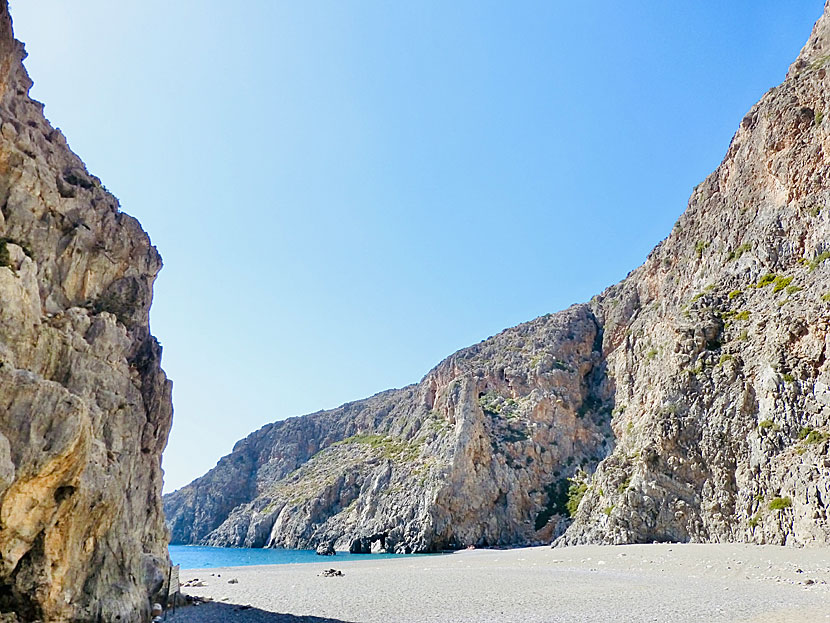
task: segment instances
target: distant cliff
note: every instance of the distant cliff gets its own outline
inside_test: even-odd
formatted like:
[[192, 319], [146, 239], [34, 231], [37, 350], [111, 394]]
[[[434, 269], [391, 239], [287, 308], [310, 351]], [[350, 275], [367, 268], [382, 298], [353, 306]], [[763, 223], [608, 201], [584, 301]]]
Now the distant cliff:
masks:
[[165, 498], [164, 505], [173, 543], [289, 547], [330, 544], [355, 551], [429, 551], [449, 547], [538, 543], [689, 541], [737, 541], [791, 544], [830, 544], [827, 506], [830, 501], [830, 333], [830, 119], [830, 91], [830, 7], [826, 7], [810, 39], [782, 85], [771, 90], [744, 118], [720, 167], [696, 189], [673, 231], [628, 278], [585, 304], [528, 322], [449, 357], [415, 385], [327, 411], [271, 424], [244, 439], [206, 475]]
[[356, 551], [381, 548], [391, 551], [427, 551], [472, 543], [496, 545], [549, 540], [563, 523], [556, 521], [560, 487], [578, 466], [593, 470], [612, 445], [609, 403], [593, 392], [602, 376], [601, 334], [589, 307], [580, 305], [558, 314], [538, 319], [455, 354], [437, 367], [418, 385], [391, 391], [329, 411], [271, 424], [244, 440], [207, 475], [164, 499], [173, 543], [202, 542], [217, 545], [308, 547], [325, 542]]
[[13, 37], [7, 1], [0, 2], [0, 613], [14, 613], [23, 621], [147, 621], [150, 595], [159, 588], [168, 565], [162, 509], [160, 456], [168, 435], [172, 413], [170, 384], [159, 366], [162, 350], [147, 328], [153, 282], [162, 261], [137, 221], [121, 212], [117, 202], [69, 149], [64, 136], [44, 119], [43, 106], [28, 97], [31, 82], [22, 64], [24, 49]]

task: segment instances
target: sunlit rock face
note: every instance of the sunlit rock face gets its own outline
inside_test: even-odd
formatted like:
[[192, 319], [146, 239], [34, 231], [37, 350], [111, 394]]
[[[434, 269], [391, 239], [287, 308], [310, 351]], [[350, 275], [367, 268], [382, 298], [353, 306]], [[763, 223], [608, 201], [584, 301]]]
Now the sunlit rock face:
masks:
[[[417, 384], [327, 411], [271, 424], [245, 438], [206, 475], [164, 499], [173, 543], [287, 547], [333, 546], [354, 551], [425, 551], [471, 545], [514, 545], [555, 540], [557, 544], [669, 541], [735, 541], [805, 545], [830, 543], [827, 505], [830, 501], [830, 365], [827, 360], [830, 313], [830, 75], [830, 20], [827, 9], [783, 84], [771, 90], [743, 119], [720, 167], [696, 189], [672, 233], [624, 280], [585, 304], [523, 324], [448, 357]], [[511, 294], [507, 283], [486, 304]]]
[[387, 392], [335, 409], [268, 425], [242, 441], [205, 476], [164, 499], [173, 542], [239, 546], [310, 547], [331, 542], [337, 548], [358, 551], [428, 551], [471, 544], [501, 545], [545, 542], [564, 528], [560, 487], [577, 468], [592, 470], [611, 447], [610, 408], [602, 394], [599, 328], [589, 307], [583, 305], [512, 328], [478, 345], [460, 351], [437, 366], [419, 384]]
[[119, 210], [118, 203], [67, 146], [64, 136], [44, 119], [43, 106], [28, 97], [31, 82], [22, 64], [24, 48], [13, 36], [7, 1], [0, 2], [0, 347], [0, 613], [15, 613], [22, 621], [148, 621], [150, 596], [159, 588], [168, 566], [161, 500], [161, 458], [172, 416], [171, 385], [160, 368], [161, 348], [148, 330], [153, 281], [161, 266], [161, 259], [137, 221]]

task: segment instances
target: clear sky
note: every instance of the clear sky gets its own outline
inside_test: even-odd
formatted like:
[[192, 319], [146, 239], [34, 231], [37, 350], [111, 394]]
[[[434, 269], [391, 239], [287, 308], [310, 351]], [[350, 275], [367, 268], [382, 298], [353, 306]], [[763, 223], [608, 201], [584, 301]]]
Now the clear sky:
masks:
[[237, 440], [270, 421], [323, 409], [420, 380], [442, 357], [510, 326], [587, 299], [627, 275], [668, 232], [695, 185], [716, 167], [743, 115], [767, 89], [781, 82], [822, 10], [823, 0], [701, 0], [487, 1], [142, 0], [10, 0], [17, 36], [27, 44], [34, 97], [46, 103], [46, 116], [64, 131], [72, 147], [146, 229], [164, 258], [151, 315], [152, 329], [164, 347], [163, 366], [174, 382], [174, 426], [163, 461], [169, 492], [208, 470]]

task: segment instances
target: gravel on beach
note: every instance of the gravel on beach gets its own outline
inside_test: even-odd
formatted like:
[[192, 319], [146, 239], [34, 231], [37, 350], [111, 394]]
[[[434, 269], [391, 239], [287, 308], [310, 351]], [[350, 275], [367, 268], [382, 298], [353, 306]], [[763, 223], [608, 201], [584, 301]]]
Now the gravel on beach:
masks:
[[[261, 566], [182, 571], [182, 580], [204, 585], [184, 588], [189, 595], [211, 598], [214, 602], [181, 608], [166, 619], [175, 623], [218, 623], [223, 620], [244, 623], [474, 623], [514, 621], [525, 623], [597, 623], [603, 621], [697, 623], [830, 623], [830, 548], [793, 548], [736, 544], [657, 544], [651, 545], [544, 547], [504, 550], [474, 550], [445, 555], [337, 563], [336, 555], [320, 563]], [[342, 571], [342, 576], [325, 577], [323, 571], [332, 568]]]

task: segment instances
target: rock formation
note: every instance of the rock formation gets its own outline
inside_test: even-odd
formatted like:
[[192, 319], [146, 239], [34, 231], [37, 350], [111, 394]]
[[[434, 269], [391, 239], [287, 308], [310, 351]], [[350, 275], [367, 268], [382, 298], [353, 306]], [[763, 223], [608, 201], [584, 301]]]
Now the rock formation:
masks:
[[616, 449], [599, 467], [563, 543], [653, 541], [739, 541], [786, 544], [830, 543], [830, 456], [827, 449], [830, 436], [830, 332], [830, 130], [830, 83], [830, 3], [782, 85], [772, 89], [745, 115], [721, 165], [694, 192], [687, 208], [668, 237], [649, 256], [645, 264], [592, 302], [606, 331], [603, 349], [618, 415], [613, 420]]
[[560, 483], [577, 468], [593, 470], [612, 445], [610, 406], [591, 391], [602, 382], [601, 335], [590, 307], [583, 305], [519, 326], [452, 356], [431, 371], [420, 384], [386, 392], [336, 409], [271, 424], [243, 440], [207, 475], [164, 499], [173, 543], [195, 542], [216, 545], [310, 547], [326, 542], [351, 551], [427, 551], [473, 543], [493, 545], [543, 541], [562, 528]]
[[782, 85], [773, 89], [745, 116], [720, 167], [695, 190], [684, 215], [641, 267], [588, 303], [531, 321], [450, 356], [417, 384], [327, 411], [270, 424], [241, 441], [206, 475], [164, 499], [173, 543], [311, 548], [328, 542], [352, 551], [429, 551], [450, 547], [558, 542], [736, 541], [793, 544], [830, 544], [830, 456], [830, 334], [830, 119], [830, 88], [830, 4]]
[[148, 597], [159, 588], [169, 563], [160, 497], [162, 474], [159, 460], [168, 435], [172, 415], [171, 386], [159, 366], [162, 349], [149, 332], [148, 319], [153, 283], [162, 261], [137, 221], [121, 212], [117, 202], [68, 147], [64, 136], [44, 119], [42, 105], [27, 96], [32, 83], [22, 65], [24, 49], [13, 37], [7, 1], [0, 2], [0, 395], [0, 613], [15, 613], [22, 621], [145, 621], [149, 612]]

